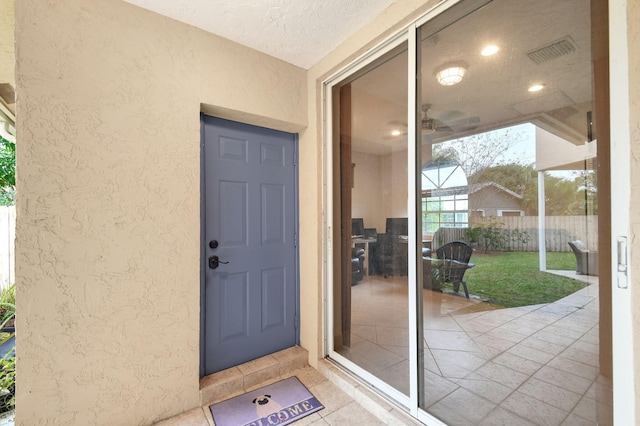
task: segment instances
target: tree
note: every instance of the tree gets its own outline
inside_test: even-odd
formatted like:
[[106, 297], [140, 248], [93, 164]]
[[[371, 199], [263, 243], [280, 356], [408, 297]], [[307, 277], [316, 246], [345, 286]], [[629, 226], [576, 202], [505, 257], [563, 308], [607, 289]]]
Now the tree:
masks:
[[575, 182], [577, 183], [581, 201], [580, 210], [588, 215], [598, 215], [598, 191], [597, 186], [598, 178], [596, 170], [585, 170], [577, 172]]
[[[514, 146], [523, 140], [524, 133], [513, 128], [508, 128], [497, 131], [487, 132], [437, 144], [433, 149], [433, 158], [444, 157], [451, 159], [455, 159], [457, 163], [461, 165], [467, 176], [470, 184], [485, 181], [482, 177], [482, 173], [487, 169], [497, 163], [499, 158], [510, 148]], [[474, 183], [472, 179], [477, 179]]]
[[0, 205], [7, 206], [15, 204], [15, 166], [16, 162], [15, 155], [15, 144], [5, 139], [0, 136]]
[[552, 216], [576, 215], [581, 214], [577, 209], [579, 201], [578, 197], [579, 193], [575, 181], [551, 176], [545, 172], [545, 200], [546, 214]]
[[524, 165], [516, 163], [504, 164], [487, 168], [483, 172], [481, 177], [472, 176], [470, 180], [478, 182], [494, 182], [518, 194], [522, 195], [536, 183], [537, 173], [532, 165]]
[[[528, 217], [538, 215], [538, 174], [533, 165], [522, 162], [533, 160], [523, 155], [521, 160], [514, 160], [507, 162], [506, 158], [513, 158], [514, 154], [503, 156], [505, 152], [527, 138], [525, 130], [519, 131], [517, 126], [497, 131], [484, 133], [441, 143], [434, 145], [431, 166], [457, 164], [461, 166], [467, 177], [467, 181], [471, 191], [474, 185], [494, 182], [522, 196], [522, 209]], [[575, 172], [573, 179], [554, 176], [548, 172], [544, 172], [546, 215], [574, 215], [597, 214], [597, 172], [589, 170]], [[485, 201], [475, 196], [473, 205], [469, 204], [469, 210], [474, 211]]]

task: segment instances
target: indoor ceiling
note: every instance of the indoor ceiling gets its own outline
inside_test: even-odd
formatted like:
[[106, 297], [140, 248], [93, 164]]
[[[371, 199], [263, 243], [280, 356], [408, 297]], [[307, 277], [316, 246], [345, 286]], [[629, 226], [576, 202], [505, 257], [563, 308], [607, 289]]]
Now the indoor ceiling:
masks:
[[310, 67], [375, 17], [395, 0], [220, 0], [124, 0], [124, 1], [191, 25], [257, 50], [305, 69]]
[[[535, 1], [492, 0], [489, 4], [457, 21], [451, 17], [443, 26], [444, 15], [439, 22], [427, 23], [421, 37], [421, 93], [418, 105], [431, 105], [426, 116], [439, 124], [439, 131], [423, 131], [423, 142], [436, 142], [528, 121], [576, 144], [581, 144], [587, 139], [587, 112], [592, 108], [591, 51], [591, 37], [589, 0], [541, 0]], [[406, 147], [407, 115], [407, 56], [405, 51], [352, 82], [353, 148], [366, 152], [378, 153]], [[463, 63], [467, 70], [461, 83], [443, 87], [436, 81], [435, 72], [448, 63]], [[492, 56], [481, 56], [480, 50], [491, 42], [501, 49]], [[535, 93], [527, 90], [534, 82], [543, 85], [543, 89]], [[547, 47], [561, 40], [567, 42], [554, 50]], [[391, 137], [392, 130], [401, 130], [401, 135]], [[456, 16], [455, 7], [450, 11], [450, 16]]]

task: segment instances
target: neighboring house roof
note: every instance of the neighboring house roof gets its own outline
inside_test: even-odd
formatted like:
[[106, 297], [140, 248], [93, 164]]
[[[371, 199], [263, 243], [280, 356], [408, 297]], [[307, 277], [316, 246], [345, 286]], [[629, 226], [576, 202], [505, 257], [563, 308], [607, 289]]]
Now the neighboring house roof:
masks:
[[488, 187], [493, 187], [508, 194], [517, 199], [522, 200], [523, 196], [514, 192], [503, 186], [494, 182], [486, 182], [482, 183], [469, 185], [469, 195], [480, 191]]

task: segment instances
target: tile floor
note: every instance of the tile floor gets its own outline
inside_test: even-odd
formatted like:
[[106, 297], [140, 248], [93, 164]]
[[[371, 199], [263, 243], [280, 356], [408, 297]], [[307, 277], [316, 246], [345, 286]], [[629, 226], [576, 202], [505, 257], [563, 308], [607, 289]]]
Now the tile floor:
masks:
[[298, 347], [285, 350], [207, 377], [201, 380], [201, 398], [202, 406], [179, 415], [156, 423], [155, 426], [215, 426], [208, 406], [215, 402], [221, 401], [292, 376], [298, 377], [301, 381], [326, 408], [294, 422], [296, 426], [317, 425], [383, 425], [387, 424], [402, 425], [417, 425], [421, 424], [385, 400], [327, 360], [321, 360], [317, 370], [307, 365], [308, 354], [304, 349]]
[[[574, 272], [554, 271], [559, 274], [587, 281], [591, 285], [554, 303], [507, 309], [492, 309], [477, 298], [468, 299], [455, 295], [424, 291], [424, 377], [426, 385], [425, 405], [428, 411], [450, 425], [492, 425], [499, 424], [522, 425], [587, 425], [611, 423], [611, 388], [607, 380], [599, 375], [598, 296], [598, 277], [576, 276]], [[339, 352], [407, 395], [409, 383], [407, 297], [406, 277], [370, 277], [352, 288], [352, 339], [350, 347]]]
[[[479, 299], [424, 291], [424, 377], [426, 388], [424, 407], [448, 425], [611, 425], [611, 389], [609, 381], [599, 375], [598, 296], [598, 277], [575, 276], [573, 272], [554, 271], [587, 282], [589, 286], [554, 303], [510, 309], [493, 309]], [[325, 409], [299, 421], [297, 425], [346, 425], [416, 424], [420, 423], [327, 360], [321, 360], [317, 371], [304, 363], [306, 352], [301, 348], [292, 348], [201, 380], [203, 406], [156, 424], [160, 426], [192, 425], [197, 426], [214, 426], [208, 407], [211, 402], [224, 399], [293, 375], [297, 376], [324, 405]], [[370, 277], [353, 288], [351, 346], [341, 351], [344, 355], [402, 392], [407, 393], [409, 384], [408, 361], [407, 292], [406, 277]]]

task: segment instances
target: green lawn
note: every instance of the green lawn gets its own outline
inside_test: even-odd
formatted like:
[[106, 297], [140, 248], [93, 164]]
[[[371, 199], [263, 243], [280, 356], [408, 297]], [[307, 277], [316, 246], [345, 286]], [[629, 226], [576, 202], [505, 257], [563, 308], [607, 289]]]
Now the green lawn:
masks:
[[[502, 307], [515, 307], [553, 302], [578, 290], [584, 288], [585, 284], [575, 280], [539, 271], [538, 253], [520, 252], [493, 253], [488, 255], [481, 252], [475, 252], [471, 260], [476, 266], [465, 273], [465, 277], [470, 293], [485, 298], [489, 299], [489, 303]], [[573, 253], [547, 253], [547, 269], [571, 270], [575, 272], [576, 262]]]

